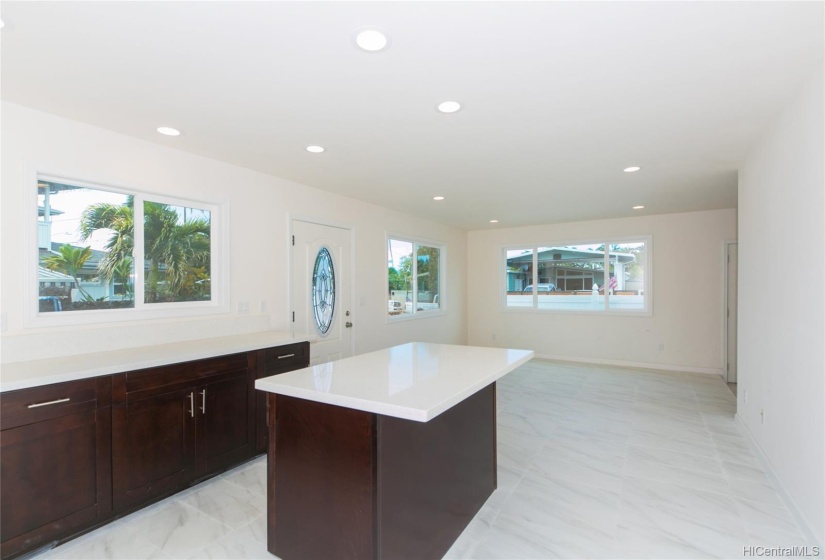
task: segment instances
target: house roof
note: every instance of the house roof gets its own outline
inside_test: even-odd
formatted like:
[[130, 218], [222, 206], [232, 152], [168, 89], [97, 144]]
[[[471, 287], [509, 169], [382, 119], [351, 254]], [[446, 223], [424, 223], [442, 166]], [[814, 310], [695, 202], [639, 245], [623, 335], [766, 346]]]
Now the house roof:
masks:
[[69, 283], [74, 284], [74, 280], [71, 276], [40, 266], [38, 268], [38, 282], [50, 282]]
[[[106, 251], [91, 249], [91, 255], [84, 265], [82, 269], [85, 272], [97, 272], [100, 261], [104, 259], [107, 253]], [[69, 245], [74, 247], [83, 248], [80, 246], [55, 242], [52, 242], [50, 251], [43, 249], [39, 249], [39, 256], [41, 259], [50, 255], [59, 254], [60, 247], [64, 245]], [[166, 263], [159, 263], [159, 270], [164, 271], [168, 268]], [[149, 260], [144, 260], [145, 268], [148, 268], [149, 264]]]
[[[568, 247], [549, 247], [547, 248], [541, 248], [538, 252], [538, 262], [550, 262], [561, 264], [577, 262], [597, 262], [603, 260], [605, 252], [585, 249], [575, 249]], [[532, 250], [523, 255], [508, 258], [507, 262], [510, 266], [521, 264], [532, 263], [533, 257]], [[623, 263], [627, 263], [635, 261], [635, 255], [630, 253], [626, 253], [611, 251], [610, 256], [611, 260]]]
[[[91, 255], [88, 260], [84, 264], [83, 271], [96, 271], [98, 267], [99, 262], [105, 257], [106, 253], [105, 251], [91, 249]], [[60, 247], [64, 245], [69, 245], [78, 248], [82, 248], [82, 247], [64, 243], [52, 242], [50, 251], [44, 249], [40, 249], [39, 254], [40, 259], [52, 255], [59, 254]]]
[[[50, 215], [60, 215], [64, 213], [63, 211], [55, 209], [56, 208], [51, 208], [50, 211]], [[45, 209], [44, 207], [39, 205], [38, 208], [38, 216], [41, 217], [45, 216]]]

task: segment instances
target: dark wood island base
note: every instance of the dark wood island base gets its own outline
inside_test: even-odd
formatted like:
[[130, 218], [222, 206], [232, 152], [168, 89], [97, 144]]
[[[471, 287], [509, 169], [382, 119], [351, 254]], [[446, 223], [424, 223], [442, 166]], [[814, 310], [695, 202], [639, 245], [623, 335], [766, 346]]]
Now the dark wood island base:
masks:
[[268, 394], [270, 433], [268, 460], [268, 550], [284, 560], [380, 559], [387, 560], [442, 558], [496, 487], [496, 391], [494, 382], [427, 422], [413, 421], [276, 394]]

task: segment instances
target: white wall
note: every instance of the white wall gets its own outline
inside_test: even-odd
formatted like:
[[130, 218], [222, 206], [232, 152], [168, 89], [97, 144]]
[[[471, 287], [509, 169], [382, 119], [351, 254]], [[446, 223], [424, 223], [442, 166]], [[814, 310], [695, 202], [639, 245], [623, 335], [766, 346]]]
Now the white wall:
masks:
[[[739, 175], [739, 366], [738, 415], [752, 435], [818, 538], [825, 542], [825, 471], [825, 359], [825, 299], [822, 292], [825, 279], [825, 188], [823, 126], [825, 119], [823, 112], [823, 73], [820, 69], [794, 103], [785, 110], [775, 125], [748, 155]], [[765, 297], [766, 292], [781, 293], [781, 299]]]
[[[736, 238], [736, 212], [731, 209], [712, 211], [652, 216], [471, 232], [468, 241], [468, 340], [472, 344], [533, 349], [539, 355], [569, 359], [717, 373], [722, 373], [724, 341], [723, 303], [724, 299], [724, 241]], [[561, 241], [591, 240], [651, 234], [653, 251], [653, 316], [643, 317], [540, 313], [503, 310], [500, 306], [500, 263], [502, 247], [527, 243], [550, 244]]]
[[[296, 216], [352, 226], [355, 232], [354, 303], [353, 316], [356, 354], [412, 340], [465, 343], [466, 232], [325, 192], [271, 176], [72, 121], [13, 104], [2, 103], [2, 164], [0, 192], [0, 311], [3, 317], [2, 358], [4, 362], [238, 333], [268, 328], [289, 330], [288, 276], [289, 272], [289, 219]], [[25, 252], [37, 250], [21, 243], [21, 232], [32, 227], [35, 217], [22, 214], [24, 197], [35, 195], [34, 184], [26, 184], [26, 169], [32, 166], [42, 172], [94, 182], [230, 204], [231, 313], [190, 320], [170, 320], [85, 327], [24, 329], [24, 282], [37, 280], [26, 277], [23, 267]], [[386, 230], [442, 241], [448, 245], [447, 316], [387, 324]], [[236, 315], [237, 301], [249, 301], [252, 315]], [[269, 304], [267, 315], [254, 314], [263, 299]]]

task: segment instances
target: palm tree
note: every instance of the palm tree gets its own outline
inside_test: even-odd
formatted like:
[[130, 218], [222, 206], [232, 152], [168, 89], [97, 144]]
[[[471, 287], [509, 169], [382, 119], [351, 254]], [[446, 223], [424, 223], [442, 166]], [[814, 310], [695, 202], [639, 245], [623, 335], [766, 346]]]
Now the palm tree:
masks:
[[46, 268], [67, 274], [73, 278], [82, 296], [87, 300], [93, 300], [92, 296], [82, 288], [79, 278], [80, 273], [85, 263], [92, 255], [91, 247], [76, 247], [66, 244], [59, 247], [58, 253], [44, 257], [41, 261]]
[[133, 286], [131, 282], [131, 277], [133, 273], [133, 259], [130, 255], [120, 260], [114, 268], [113, 271], [113, 279], [117, 282], [121, 283], [127, 300], [132, 300], [134, 295]]
[[153, 202], [144, 202], [144, 249], [145, 257], [149, 262], [146, 281], [145, 298], [146, 303], [159, 301], [159, 284], [161, 276], [161, 265], [165, 266], [166, 289], [173, 295], [177, 294], [185, 279], [192, 274], [193, 268], [204, 267], [208, 270], [210, 265], [210, 222], [203, 218], [190, 219], [181, 224], [178, 223], [179, 217], [177, 212], [167, 205]]
[[103, 277], [108, 281], [112, 281], [116, 277], [118, 267], [123, 267], [123, 263], [127, 261], [131, 264], [134, 245], [134, 197], [130, 194], [124, 204], [99, 203], [91, 205], [84, 210], [81, 216], [80, 229], [83, 240], [87, 240], [97, 229], [108, 229], [114, 231], [106, 244], [106, 255], [99, 263], [98, 267]]
[[[147, 262], [144, 301], [150, 303], [160, 301], [161, 281], [165, 283], [163, 289], [171, 294], [173, 300], [178, 301], [177, 293], [185, 281], [195, 275], [203, 275], [203, 269], [208, 275], [210, 264], [210, 223], [208, 219], [196, 218], [179, 223], [180, 217], [177, 211], [169, 205], [146, 201], [144, 205], [143, 233], [144, 237], [144, 257]], [[92, 205], [85, 209], [81, 218], [81, 233], [86, 240], [95, 230], [108, 229], [114, 231], [106, 244], [107, 254], [101, 261], [100, 270], [104, 277], [110, 281], [123, 271], [124, 263], [128, 258], [131, 262], [134, 246], [134, 196], [129, 196], [124, 204], [101, 203]]]

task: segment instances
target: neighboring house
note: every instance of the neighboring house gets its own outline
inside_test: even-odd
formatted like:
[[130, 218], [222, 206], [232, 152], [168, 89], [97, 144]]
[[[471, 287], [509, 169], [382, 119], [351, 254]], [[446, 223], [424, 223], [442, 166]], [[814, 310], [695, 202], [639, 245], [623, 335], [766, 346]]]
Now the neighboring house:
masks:
[[[603, 268], [604, 252], [566, 247], [539, 248], [538, 255], [538, 284], [552, 283], [560, 291], [568, 291], [591, 290], [594, 283], [602, 288], [606, 282]], [[533, 283], [532, 273], [533, 251], [528, 249], [524, 254], [507, 259], [507, 292], [518, 292]], [[610, 261], [617, 284], [617, 290], [636, 290], [625, 274], [625, 268], [636, 260], [635, 254], [610, 251]]]
[[[100, 262], [105, 256], [107, 252], [92, 249], [92, 255], [85, 263], [79, 276], [82, 288], [95, 299], [104, 298], [108, 301], [128, 299], [123, 284], [113, 280], [107, 282], [101, 275], [98, 267]], [[38, 272], [39, 290], [39, 296], [58, 296], [64, 305], [82, 299], [72, 277], [56, 271], [51, 270], [41, 265]], [[59, 253], [60, 248], [65, 244], [52, 242], [50, 251], [41, 247], [39, 251], [39, 259], [41, 263], [44, 258]], [[63, 277], [61, 287], [49, 286], [55, 276]], [[46, 293], [57, 290], [61, 293]], [[66, 286], [67, 281], [70, 287]]]
[[39, 311], [61, 311], [64, 303], [71, 302], [72, 291], [75, 286], [75, 282], [72, 277], [62, 273], [39, 266], [38, 269], [38, 281]]

